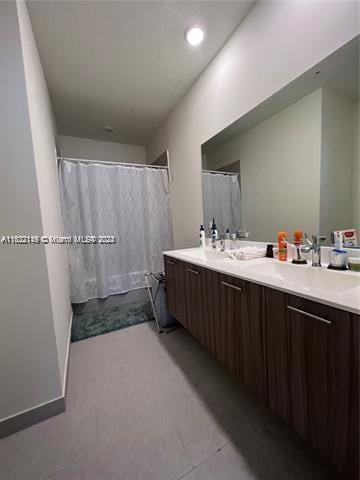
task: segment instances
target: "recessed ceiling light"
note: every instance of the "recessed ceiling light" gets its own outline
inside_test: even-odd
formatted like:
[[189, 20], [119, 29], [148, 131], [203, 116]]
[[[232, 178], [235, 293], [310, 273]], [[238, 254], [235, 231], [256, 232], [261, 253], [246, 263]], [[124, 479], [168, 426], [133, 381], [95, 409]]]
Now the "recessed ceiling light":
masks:
[[110, 133], [113, 132], [113, 127], [109, 126], [105, 126], [104, 129], [105, 131]]
[[201, 44], [203, 40], [205, 35], [204, 31], [201, 27], [197, 26], [193, 26], [193, 27], [188, 28], [185, 33], [185, 37], [188, 43], [192, 46], [197, 46]]

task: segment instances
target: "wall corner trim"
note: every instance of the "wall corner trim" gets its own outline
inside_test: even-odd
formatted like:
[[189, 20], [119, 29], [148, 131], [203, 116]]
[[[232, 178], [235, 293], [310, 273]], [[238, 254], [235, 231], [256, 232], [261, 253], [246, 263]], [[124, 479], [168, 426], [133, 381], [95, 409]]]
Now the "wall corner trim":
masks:
[[65, 363], [65, 372], [63, 382], [63, 396], [66, 400], [67, 387], [69, 368], [69, 363], [71, 344], [71, 336], [74, 314], [72, 311], [69, 326], [69, 330], [68, 334], [67, 347]]

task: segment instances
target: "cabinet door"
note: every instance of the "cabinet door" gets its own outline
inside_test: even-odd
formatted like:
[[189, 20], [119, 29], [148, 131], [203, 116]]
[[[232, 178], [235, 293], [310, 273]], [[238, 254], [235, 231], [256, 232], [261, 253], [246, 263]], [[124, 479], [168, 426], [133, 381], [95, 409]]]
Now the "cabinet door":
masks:
[[359, 345], [360, 341], [360, 316], [356, 315], [352, 315], [352, 341], [351, 360], [352, 364], [351, 373], [350, 413], [350, 428], [348, 446], [348, 478], [352, 480], [360, 480], [360, 417], [359, 413], [360, 391], [360, 387], [359, 383], [360, 379], [360, 349]]
[[289, 296], [286, 307], [288, 311], [288, 320], [290, 324], [290, 357], [291, 371], [290, 384], [292, 404], [292, 418], [294, 427], [303, 437], [308, 439], [313, 446], [322, 453], [324, 457], [329, 459], [340, 472], [346, 473], [347, 455], [347, 446], [349, 431], [350, 397], [351, 385], [351, 314], [296, 297]]
[[215, 351], [216, 358], [225, 365], [228, 369], [242, 378], [243, 368], [241, 355], [239, 355], [239, 351], [242, 347], [242, 320], [243, 296], [245, 282], [241, 280], [225, 275], [217, 274], [217, 281], [214, 289], [215, 311], [215, 315], [214, 319], [216, 344]]
[[181, 323], [185, 326], [187, 325], [186, 310], [185, 285], [185, 263], [171, 257], [164, 256], [164, 260], [166, 279], [167, 307], [170, 313]]
[[214, 274], [212, 271], [190, 264], [185, 264], [186, 307], [187, 317], [187, 329], [208, 349], [214, 353], [215, 349], [215, 341], [213, 323], [213, 310], [212, 306], [213, 302], [213, 278]]
[[239, 363], [243, 368], [242, 377], [245, 383], [251, 387], [260, 398], [267, 400], [266, 346], [265, 327], [264, 294], [264, 287], [249, 282], [245, 282], [242, 301], [245, 302], [241, 309], [242, 315], [241, 323], [242, 325], [242, 352], [239, 348], [238, 354], [242, 355], [242, 359]]
[[350, 413], [352, 338], [351, 315], [345, 312], [279, 292], [267, 290], [268, 389], [270, 406], [295, 428], [297, 432], [306, 439], [331, 462], [338, 471], [345, 474], [348, 468], [348, 460]]
[[289, 383], [290, 381], [290, 363], [288, 347], [289, 345], [289, 326], [286, 307], [287, 295], [282, 292], [265, 288], [266, 324], [267, 350], [267, 373], [268, 395], [268, 402], [271, 408], [287, 422], [291, 423], [291, 403]]
[[265, 350], [266, 346], [264, 335], [264, 323], [262, 303], [263, 290], [260, 286], [229, 276], [218, 274], [214, 297], [215, 307], [216, 356], [223, 363], [262, 398], [266, 399], [266, 354]]

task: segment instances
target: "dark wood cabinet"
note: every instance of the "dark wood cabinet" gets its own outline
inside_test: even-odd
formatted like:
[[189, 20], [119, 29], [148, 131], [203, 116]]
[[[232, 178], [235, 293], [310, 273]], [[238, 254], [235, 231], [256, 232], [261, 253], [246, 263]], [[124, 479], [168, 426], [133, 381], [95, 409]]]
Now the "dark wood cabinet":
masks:
[[356, 478], [351, 472], [349, 457], [352, 447], [352, 418], [358, 419], [358, 406], [352, 405], [351, 398], [359, 387], [352, 372], [358, 345], [353, 346], [353, 320], [351, 314], [340, 310], [266, 288], [268, 381], [268, 393], [269, 405], [321, 454], [330, 461], [339, 472], [350, 478]]
[[216, 274], [214, 285], [214, 327], [216, 339], [215, 344], [215, 354], [217, 359], [225, 365], [228, 369], [234, 373], [238, 373], [238, 350], [240, 346], [242, 330], [240, 323], [241, 319], [242, 301], [244, 282], [221, 274]]
[[213, 284], [214, 272], [170, 257], [165, 256], [164, 260], [166, 277], [167, 304], [170, 313], [183, 325], [207, 348], [215, 355], [215, 334], [213, 330]]
[[203, 343], [202, 332], [201, 326], [203, 321], [203, 312], [204, 306], [202, 301], [203, 293], [203, 271], [200, 267], [196, 267], [186, 263], [184, 266], [185, 289], [186, 307], [187, 327], [191, 334]]
[[359, 334], [359, 316], [321, 304], [252, 283], [165, 256], [167, 298], [169, 311], [208, 349], [243, 382], [251, 387], [277, 413], [330, 462], [348, 480], [359, 480]]
[[185, 284], [185, 267], [184, 262], [165, 256], [164, 261], [166, 280], [166, 284], [167, 304], [169, 312], [183, 325], [187, 327], [186, 305]]
[[290, 330], [290, 382], [292, 423], [295, 429], [336, 466], [340, 472], [346, 473], [346, 462], [350, 406], [349, 405], [351, 361], [350, 349], [351, 345], [351, 314], [296, 297], [289, 296], [286, 305]]
[[241, 358], [238, 364], [242, 370], [239, 374], [246, 384], [250, 386], [259, 397], [267, 401], [267, 374], [265, 324], [264, 295], [264, 287], [249, 282], [245, 282], [243, 301], [243, 310], [244, 314], [242, 318], [242, 348], [238, 351]]
[[260, 397], [266, 399], [266, 381], [265, 342], [263, 324], [264, 319], [262, 305], [262, 287], [227, 275], [217, 274], [214, 286], [214, 320], [216, 339], [216, 357], [241, 379], [245, 383], [255, 390]]
[[287, 320], [286, 301], [286, 295], [282, 292], [265, 288], [265, 295], [266, 325], [267, 351], [267, 374], [268, 402], [271, 408], [283, 418], [286, 422], [290, 422], [291, 417], [289, 380], [290, 376], [290, 369], [288, 353], [289, 349], [289, 324]]
[[351, 381], [350, 404], [350, 411], [349, 422], [350, 426], [349, 430], [348, 447], [348, 477], [352, 480], [360, 480], [360, 416], [359, 412], [360, 394], [360, 353], [359, 349], [360, 337], [360, 316], [353, 314], [352, 317], [352, 327], [351, 368]]
[[186, 302], [186, 308], [188, 329], [192, 335], [198, 339], [203, 345], [213, 353], [215, 352], [215, 344], [216, 336], [214, 331], [213, 318], [213, 282], [214, 272], [188, 263], [185, 266], [185, 280]]

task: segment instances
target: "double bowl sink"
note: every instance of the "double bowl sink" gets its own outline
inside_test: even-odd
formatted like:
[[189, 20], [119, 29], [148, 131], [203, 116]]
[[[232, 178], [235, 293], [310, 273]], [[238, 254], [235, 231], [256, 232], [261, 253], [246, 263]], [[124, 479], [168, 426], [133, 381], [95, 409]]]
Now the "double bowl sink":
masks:
[[184, 257], [188, 257], [190, 261], [199, 261], [210, 267], [221, 269], [222, 264], [227, 269], [234, 266], [240, 276], [242, 272], [250, 277], [255, 277], [260, 280], [269, 281], [284, 282], [303, 289], [318, 289], [330, 291], [338, 293], [344, 293], [360, 287], [360, 274], [346, 271], [345, 272], [339, 271], [329, 270], [324, 267], [313, 267], [310, 265], [296, 265], [286, 262], [280, 262], [276, 260], [264, 258], [244, 261], [240, 260], [233, 260], [229, 258], [222, 252], [202, 249], [190, 249], [180, 252]]

